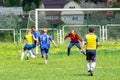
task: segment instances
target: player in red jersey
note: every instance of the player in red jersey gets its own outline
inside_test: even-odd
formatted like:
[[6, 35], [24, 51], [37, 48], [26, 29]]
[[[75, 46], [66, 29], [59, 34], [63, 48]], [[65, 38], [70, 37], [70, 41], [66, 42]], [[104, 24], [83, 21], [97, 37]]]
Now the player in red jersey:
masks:
[[67, 40], [65, 39], [69, 37], [71, 40], [69, 44], [68, 49], [67, 55], [69, 56], [70, 54], [70, 49], [75, 45], [81, 50], [79, 51], [83, 51], [81, 49], [80, 42], [82, 42], [82, 39], [77, 35], [79, 34], [75, 33], [76, 32], [72, 29], [70, 33], [69, 34], [65, 36], [64, 40]]

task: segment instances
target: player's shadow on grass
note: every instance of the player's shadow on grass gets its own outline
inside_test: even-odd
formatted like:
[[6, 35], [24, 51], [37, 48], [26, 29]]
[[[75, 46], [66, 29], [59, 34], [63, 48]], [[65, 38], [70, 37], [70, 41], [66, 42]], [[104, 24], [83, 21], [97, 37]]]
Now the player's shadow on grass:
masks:
[[86, 76], [86, 74], [71, 74], [74, 76]]

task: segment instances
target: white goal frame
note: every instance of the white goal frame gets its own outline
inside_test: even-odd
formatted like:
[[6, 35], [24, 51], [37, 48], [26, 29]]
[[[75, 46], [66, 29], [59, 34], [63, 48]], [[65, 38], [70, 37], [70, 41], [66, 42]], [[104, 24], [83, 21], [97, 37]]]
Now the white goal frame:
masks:
[[120, 8], [83, 8], [69, 9], [59, 9], [55, 8], [57, 9], [53, 8], [55, 9], [35, 9], [35, 25], [37, 30], [38, 28], [38, 12], [41, 11], [114, 11], [112, 10], [116, 11], [120, 11]]
[[37, 31], [38, 29], [38, 15], [39, 11], [114, 11], [112, 10], [116, 11], [120, 11], [120, 8], [83, 8], [69, 9], [59, 9], [55, 8], [53, 9], [35, 9], [35, 26]]
[[15, 29], [0, 29], [0, 31], [13, 31], [13, 35], [14, 43], [16, 43], [15, 38]]
[[[57, 9], [58, 8], [50, 9], [48, 8], [48, 9], [35, 9], [35, 25], [37, 30], [38, 29], [38, 13], [39, 11], [120, 11], [120, 8], [76, 8], [76, 9]], [[104, 37], [104, 36], [103, 36]], [[104, 38], [103, 38], [104, 39]], [[104, 41], [104, 40], [103, 40]]]
[[109, 24], [105, 26], [104, 31], [106, 30], [105, 40], [106, 39], [107, 41], [108, 37], [107, 35], [109, 34], [107, 34], [108, 30], [107, 32], [108, 28], [108, 27], [113, 26], [113, 27], [116, 26], [120, 26], [120, 24]]

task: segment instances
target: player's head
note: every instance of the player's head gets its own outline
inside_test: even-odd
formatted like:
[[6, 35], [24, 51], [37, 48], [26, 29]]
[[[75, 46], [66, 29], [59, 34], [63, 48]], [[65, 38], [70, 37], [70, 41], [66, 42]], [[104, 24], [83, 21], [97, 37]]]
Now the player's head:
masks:
[[48, 31], [47, 28], [44, 28], [43, 31], [45, 33], [49, 32]]
[[27, 30], [27, 34], [31, 34], [31, 30]]
[[35, 26], [32, 26], [31, 29], [33, 32], [37, 30], [36, 29]]
[[90, 27], [89, 30], [90, 33], [94, 33], [94, 31], [95, 31], [93, 27]]
[[71, 33], [74, 33], [75, 32], [74, 29], [71, 29]]

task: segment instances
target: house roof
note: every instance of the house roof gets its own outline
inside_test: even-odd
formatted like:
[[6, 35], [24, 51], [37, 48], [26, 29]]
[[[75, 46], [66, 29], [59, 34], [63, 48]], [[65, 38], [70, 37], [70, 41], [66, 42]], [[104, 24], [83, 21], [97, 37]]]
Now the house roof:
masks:
[[117, 2], [120, 2], [120, 0], [117, 0]]
[[46, 8], [63, 8], [65, 4], [69, 2], [71, 0], [43, 0], [42, 4], [43, 3], [45, 7]]
[[[70, 2], [70, 0], [43, 0], [43, 2], [42, 2], [44, 6], [44, 8], [64, 8], [65, 4], [68, 4], [66, 3]], [[60, 11], [56, 11], [52, 12], [49, 11], [45, 13], [47, 16], [60, 16], [61, 11], [60, 13]], [[55, 24], [63, 23], [60, 19], [56, 19], [55, 18], [54, 23]], [[52, 23], [53, 21], [51, 20], [46, 20], [50, 23]]]

